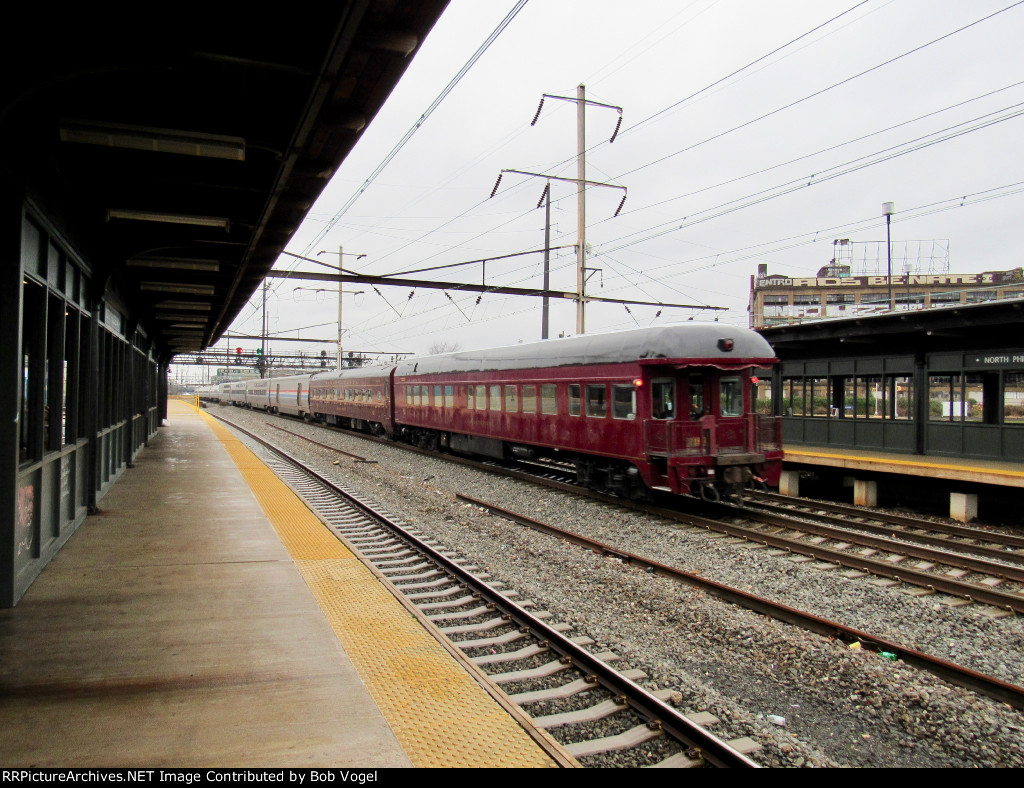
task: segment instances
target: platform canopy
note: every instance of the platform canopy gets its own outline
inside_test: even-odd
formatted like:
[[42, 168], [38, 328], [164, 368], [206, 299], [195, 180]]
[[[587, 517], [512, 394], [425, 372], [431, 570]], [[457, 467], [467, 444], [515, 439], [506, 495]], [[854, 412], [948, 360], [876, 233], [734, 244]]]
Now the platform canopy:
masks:
[[10, 21], [0, 55], [4, 77], [0, 84], [0, 181], [6, 206], [19, 199], [46, 220], [88, 273], [88, 297], [94, 304], [113, 295], [154, 341], [161, 357], [203, 349], [220, 338], [260, 284], [314, 202], [391, 93], [448, 0], [341, 0], [308, 5], [150, 4], [111, 8], [94, 4], [19, 4], [16, 22]]

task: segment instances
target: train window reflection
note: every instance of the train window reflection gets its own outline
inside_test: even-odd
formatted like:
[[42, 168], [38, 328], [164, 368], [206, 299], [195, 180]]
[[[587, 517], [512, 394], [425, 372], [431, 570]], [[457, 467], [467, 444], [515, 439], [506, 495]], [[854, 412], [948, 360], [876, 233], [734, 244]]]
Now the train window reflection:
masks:
[[723, 377], [720, 381], [720, 416], [729, 417], [739, 416], [743, 414], [743, 392], [741, 379], [737, 377]]

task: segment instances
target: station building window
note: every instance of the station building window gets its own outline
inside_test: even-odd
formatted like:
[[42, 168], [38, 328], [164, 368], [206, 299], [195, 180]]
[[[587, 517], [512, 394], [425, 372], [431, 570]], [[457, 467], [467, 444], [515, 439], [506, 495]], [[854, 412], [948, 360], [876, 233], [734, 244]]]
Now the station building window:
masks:
[[1004, 373], [1003, 394], [1003, 419], [1005, 424], [1024, 424], [1024, 371], [1012, 371]]
[[912, 420], [914, 416], [914, 382], [912, 376], [887, 375], [885, 379], [886, 395], [885, 410], [886, 418], [898, 420]]

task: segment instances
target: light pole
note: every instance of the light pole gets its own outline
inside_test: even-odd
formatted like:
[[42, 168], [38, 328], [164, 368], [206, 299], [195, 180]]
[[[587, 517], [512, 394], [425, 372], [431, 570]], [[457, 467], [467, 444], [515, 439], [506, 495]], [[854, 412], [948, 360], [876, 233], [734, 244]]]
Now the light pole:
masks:
[[890, 232], [891, 217], [894, 211], [894, 202], [884, 202], [882, 205], [882, 212], [886, 219], [887, 237], [888, 281], [888, 286], [889, 308], [891, 312], [895, 310], [893, 295], [892, 270], [891, 239], [891, 230]]

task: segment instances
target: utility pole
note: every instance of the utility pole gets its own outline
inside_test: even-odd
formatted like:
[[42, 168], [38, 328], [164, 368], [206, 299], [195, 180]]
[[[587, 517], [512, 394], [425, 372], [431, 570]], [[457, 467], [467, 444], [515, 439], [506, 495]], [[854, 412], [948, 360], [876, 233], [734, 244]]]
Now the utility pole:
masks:
[[[540, 116], [546, 98], [575, 102], [577, 107], [577, 178], [571, 179], [507, 169], [503, 169], [491, 193], [491, 198], [495, 195], [505, 172], [510, 172], [538, 177], [544, 177], [551, 180], [574, 181], [577, 186], [577, 277], [576, 297], [577, 309], [576, 331], [577, 335], [585, 334], [586, 274], [586, 204], [585, 191], [588, 186], [604, 186], [626, 190], [625, 186], [587, 181], [585, 158], [586, 143], [585, 124], [587, 105], [613, 109], [617, 111], [619, 118], [609, 143], [614, 142], [622, 123], [622, 107], [585, 100], [585, 85], [579, 84], [575, 98], [543, 94], [531, 125], [535, 125]], [[625, 201], [625, 193], [614, 215], [619, 215]], [[548, 243], [546, 234], [546, 248]]]
[[261, 348], [259, 362], [259, 371], [261, 380], [266, 377], [266, 355], [267, 335], [268, 331], [267, 326], [267, 315], [266, 306], [268, 282], [264, 278], [263, 287], [262, 319]]
[[[546, 202], [543, 280], [543, 289], [546, 293], [550, 288], [550, 225], [551, 221], [550, 210], [550, 180], [545, 188]], [[549, 339], [549, 297], [545, 295], [542, 302], [542, 340]]]
[[580, 84], [577, 90], [577, 217], [578, 224], [577, 243], [577, 292], [578, 296], [577, 307], [576, 330], [577, 335], [583, 335], [585, 331], [585, 308], [586, 264], [585, 241], [586, 230], [585, 207], [585, 181], [586, 177], [585, 154], [585, 119], [586, 115], [585, 86]]
[[[342, 336], [343, 332], [342, 325], [343, 301], [343, 285], [339, 281], [338, 288], [338, 318], [337, 341], [337, 355], [338, 369], [342, 369], [343, 357], [343, 350], [342, 346], [343, 342]], [[339, 270], [343, 265], [343, 246], [339, 244]]]

